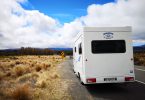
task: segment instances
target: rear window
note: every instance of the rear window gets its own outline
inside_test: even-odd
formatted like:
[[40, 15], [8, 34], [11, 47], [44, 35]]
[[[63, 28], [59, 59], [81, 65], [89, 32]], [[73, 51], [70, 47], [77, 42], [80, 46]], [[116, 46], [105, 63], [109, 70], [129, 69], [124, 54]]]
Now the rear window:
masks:
[[126, 49], [125, 40], [93, 40], [91, 43], [92, 49], [92, 53], [125, 53], [126, 51]]

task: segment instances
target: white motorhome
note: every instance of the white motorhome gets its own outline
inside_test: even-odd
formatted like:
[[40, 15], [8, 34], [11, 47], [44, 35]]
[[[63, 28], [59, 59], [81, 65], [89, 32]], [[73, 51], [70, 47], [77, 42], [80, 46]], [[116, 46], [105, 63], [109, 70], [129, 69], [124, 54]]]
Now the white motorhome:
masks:
[[73, 59], [74, 66], [74, 70], [80, 79], [82, 83], [86, 84], [105, 83], [117, 83], [132, 82], [135, 80], [134, 67], [133, 56], [133, 52], [131, 36], [131, 27], [84, 27], [80, 33], [78, 33], [76, 37], [74, 46], [73, 51], [74, 61]]

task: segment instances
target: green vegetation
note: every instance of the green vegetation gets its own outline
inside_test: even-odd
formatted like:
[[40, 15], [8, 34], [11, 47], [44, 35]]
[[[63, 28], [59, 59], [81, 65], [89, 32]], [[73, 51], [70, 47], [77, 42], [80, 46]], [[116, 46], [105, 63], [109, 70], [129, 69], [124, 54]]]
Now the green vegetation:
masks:
[[[19, 49], [5, 50], [0, 50], [0, 55], [1, 57], [0, 58], [7, 56], [11, 56], [22, 55], [60, 55], [62, 51], [60, 50], [52, 50], [47, 48], [45, 49], [41, 49], [28, 47], [26, 48], [23, 47]], [[65, 54], [66, 55], [72, 55], [72, 50], [63, 50], [63, 51]]]

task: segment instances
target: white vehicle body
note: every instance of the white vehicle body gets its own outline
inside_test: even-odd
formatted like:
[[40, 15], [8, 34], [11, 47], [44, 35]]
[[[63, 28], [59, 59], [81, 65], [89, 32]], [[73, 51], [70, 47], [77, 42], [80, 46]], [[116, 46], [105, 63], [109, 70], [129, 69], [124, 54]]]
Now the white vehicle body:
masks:
[[85, 84], [105, 83], [117, 83], [132, 82], [135, 80], [134, 67], [133, 56], [133, 52], [131, 36], [131, 27], [84, 27], [82, 30], [76, 37], [74, 46], [73, 51], [74, 61], [73, 59], [75, 73], [80, 77], [81, 81]]

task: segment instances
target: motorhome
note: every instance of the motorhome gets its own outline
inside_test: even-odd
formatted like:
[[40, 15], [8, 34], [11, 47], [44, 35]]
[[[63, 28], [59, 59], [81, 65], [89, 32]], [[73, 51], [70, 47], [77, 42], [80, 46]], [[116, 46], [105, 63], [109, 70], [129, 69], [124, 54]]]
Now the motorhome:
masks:
[[106, 83], [119, 83], [134, 82], [135, 78], [134, 70], [133, 51], [131, 36], [131, 27], [83, 27], [83, 28], [77, 35], [74, 41], [73, 54], [74, 58], [73, 62], [74, 66], [74, 71], [80, 79], [80, 80], [83, 84], [87, 84]]

